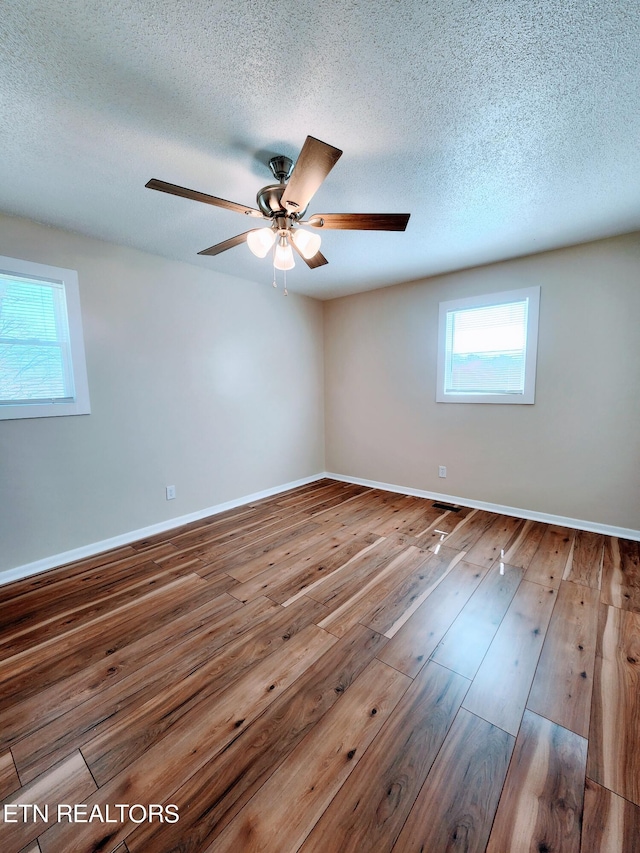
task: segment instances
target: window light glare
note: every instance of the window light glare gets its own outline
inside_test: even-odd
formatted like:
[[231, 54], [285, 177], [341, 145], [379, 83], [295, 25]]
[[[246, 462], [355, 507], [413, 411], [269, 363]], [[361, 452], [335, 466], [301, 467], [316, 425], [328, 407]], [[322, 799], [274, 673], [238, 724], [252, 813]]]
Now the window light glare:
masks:
[[526, 300], [488, 306], [464, 308], [448, 311], [446, 320], [447, 346], [445, 369], [445, 393], [464, 394], [523, 394], [525, 381], [527, 304]]
[[247, 236], [247, 243], [250, 250], [256, 257], [264, 258], [272, 247], [275, 241], [276, 236], [274, 232], [271, 228], [262, 228], [250, 232]]
[[309, 259], [315, 256], [320, 249], [321, 241], [320, 235], [312, 233], [302, 229], [298, 229], [293, 232], [293, 239], [297, 248], [305, 259]]

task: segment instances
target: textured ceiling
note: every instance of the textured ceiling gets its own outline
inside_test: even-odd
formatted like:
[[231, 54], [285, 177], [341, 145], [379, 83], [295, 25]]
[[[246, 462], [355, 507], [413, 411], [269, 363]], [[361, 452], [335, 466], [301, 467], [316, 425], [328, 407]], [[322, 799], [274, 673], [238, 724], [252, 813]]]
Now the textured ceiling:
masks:
[[309, 212], [411, 212], [406, 233], [324, 232], [322, 249], [330, 264], [310, 271], [299, 260], [288, 276], [289, 290], [325, 298], [629, 231], [640, 229], [640, 21], [638, 0], [529, 0], [372, 0], [310, 3], [303, 0], [108, 0], [5, 0], [0, 21], [0, 210], [256, 281], [272, 282], [269, 261], [256, 259], [243, 244], [220, 256], [199, 258], [196, 252], [247, 229], [247, 220], [235, 213], [144, 189], [145, 182], [153, 177], [254, 206], [257, 189], [273, 180], [265, 164], [277, 152], [295, 158], [308, 133], [344, 150], [344, 154], [311, 203]]

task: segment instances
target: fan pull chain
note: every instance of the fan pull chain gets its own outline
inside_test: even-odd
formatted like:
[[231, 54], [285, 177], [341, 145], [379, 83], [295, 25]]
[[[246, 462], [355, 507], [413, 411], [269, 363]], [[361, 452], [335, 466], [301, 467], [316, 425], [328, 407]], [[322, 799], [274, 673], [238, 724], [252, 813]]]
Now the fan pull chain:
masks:
[[287, 286], [286, 281], [286, 270], [283, 271], [284, 292], [284, 296], [287, 296], [288, 294]]

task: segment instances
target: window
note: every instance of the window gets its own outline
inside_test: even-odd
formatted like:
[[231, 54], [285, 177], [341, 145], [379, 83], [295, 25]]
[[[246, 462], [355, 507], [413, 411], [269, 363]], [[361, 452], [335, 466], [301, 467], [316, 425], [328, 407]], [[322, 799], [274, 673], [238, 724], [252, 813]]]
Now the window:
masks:
[[77, 275], [75, 271], [0, 256], [0, 419], [29, 418], [90, 413], [90, 407], [86, 373]]
[[456, 300], [440, 303], [439, 318], [437, 387], [436, 402], [500, 403], [534, 404], [540, 287], [519, 290]]

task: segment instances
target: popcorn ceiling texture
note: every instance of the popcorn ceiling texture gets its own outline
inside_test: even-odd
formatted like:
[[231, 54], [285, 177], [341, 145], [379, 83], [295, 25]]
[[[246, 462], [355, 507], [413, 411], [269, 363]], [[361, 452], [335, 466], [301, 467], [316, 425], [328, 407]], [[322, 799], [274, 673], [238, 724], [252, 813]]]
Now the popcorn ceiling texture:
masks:
[[198, 258], [197, 251], [243, 231], [252, 225], [237, 214], [144, 189], [152, 176], [254, 206], [257, 189], [273, 181], [265, 162], [276, 152], [295, 158], [308, 133], [343, 149], [345, 153], [311, 203], [309, 212], [411, 212], [407, 233], [326, 232], [322, 241], [330, 265], [310, 272], [299, 260], [289, 278], [290, 290], [323, 298], [640, 229], [640, 19], [637, 0], [615, 2], [494, 0], [306, 2], [302, 0], [227, 0], [220, 2], [145, 0], [5, 0], [0, 21], [0, 210], [256, 281], [271, 282], [271, 268], [241, 245], [216, 258]]

